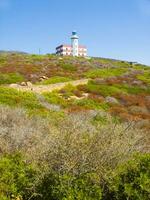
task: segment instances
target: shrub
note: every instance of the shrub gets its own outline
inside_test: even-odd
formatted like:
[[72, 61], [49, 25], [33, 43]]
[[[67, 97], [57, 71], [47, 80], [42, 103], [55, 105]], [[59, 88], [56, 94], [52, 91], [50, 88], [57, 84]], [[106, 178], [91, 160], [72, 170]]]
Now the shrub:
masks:
[[40, 110], [44, 108], [40, 105], [40, 103], [37, 98], [35, 94], [31, 92], [25, 92], [17, 91], [16, 89], [4, 87], [0, 87], [0, 104], [3, 104], [11, 106], [17, 106], [23, 107], [30, 111], [35, 110]]
[[58, 200], [77, 200], [75, 199], [82, 200], [101, 200], [102, 195], [102, 191], [100, 185], [99, 177], [96, 174], [92, 173], [85, 174], [77, 176], [72, 176], [67, 174], [61, 175], [59, 175], [55, 173], [49, 173], [51, 174], [47, 174], [40, 185], [39, 190], [40, 195], [38, 199], [45, 200], [53, 199]]
[[111, 189], [112, 193], [110, 199], [114, 199], [123, 200], [127, 199], [138, 200], [146, 200], [150, 199], [150, 154], [146, 154], [140, 155], [139, 153], [139, 155], [135, 157], [135, 158], [116, 169], [114, 173], [113, 174], [113, 178], [111, 182]]
[[123, 91], [128, 93], [129, 94], [142, 94], [146, 93], [150, 94], [150, 88], [144, 88], [137, 86], [132, 86], [124, 84], [120, 84], [122, 85], [117, 85], [117, 87]]
[[149, 71], [147, 72], [146, 72], [142, 75], [138, 75], [137, 78], [138, 79], [148, 84], [150, 84], [150, 71]]
[[68, 104], [67, 101], [60, 96], [59, 95], [57, 92], [53, 92], [49, 93], [50, 92], [47, 92], [43, 93], [43, 95], [48, 102], [52, 104], [60, 105], [64, 107], [67, 107]]
[[112, 96], [118, 93], [122, 93], [122, 90], [121, 89], [116, 87], [116, 85], [111, 86], [104, 84], [97, 84], [93, 81], [90, 81], [87, 85], [87, 90], [90, 92], [95, 94], [99, 94], [103, 96]]
[[64, 96], [69, 97], [69, 96], [74, 95], [74, 93], [77, 89], [75, 88], [77, 87], [70, 84], [67, 84], [64, 88], [60, 90], [61, 91], [59, 92], [64, 94]]
[[77, 70], [77, 69], [73, 64], [67, 63], [61, 61], [59, 64], [62, 69], [73, 72]]
[[85, 76], [88, 78], [96, 78], [105, 77], [103, 78], [114, 76], [119, 76], [126, 72], [128, 70], [124, 68], [107, 68], [105, 69], [97, 69], [91, 70], [87, 72], [86, 72]]
[[74, 103], [76, 105], [86, 108], [93, 110], [97, 110], [102, 109], [107, 110], [109, 107], [110, 106], [106, 103], [100, 103], [95, 100], [87, 98], [87, 99], [76, 100]]
[[105, 84], [98, 84], [93, 81], [89, 81], [89, 82], [86, 87], [88, 92], [94, 93], [95, 94], [99, 94], [105, 96], [112, 96], [120, 94], [136, 94], [134, 95], [141, 94], [150, 94], [150, 88], [144, 88], [144, 89], [140, 87], [136, 86], [132, 86], [125, 84], [115, 84], [111, 85]]
[[52, 77], [39, 83], [40, 84], [46, 85], [51, 84], [59, 83], [71, 81], [72, 79], [68, 77], [65, 77], [55, 76], [53, 77]]
[[24, 81], [24, 78], [21, 74], [17, 73], [8, 73], [6, 74], [2, 73], [4, 74], [0, 73], [0, 84], [7, 84], [16, 83]]
[[30, 190], [34, 183], [36, 171], [31, 164], [29, 164], [25, 162], [20, 154], [12, 154], [10, 155], [2, 156], [0, 162], [0, 196], [2, 196], [4, 200], [5, 199], [11, 199], [12, 196], [25, 199], [29, 199], [30, 195]]

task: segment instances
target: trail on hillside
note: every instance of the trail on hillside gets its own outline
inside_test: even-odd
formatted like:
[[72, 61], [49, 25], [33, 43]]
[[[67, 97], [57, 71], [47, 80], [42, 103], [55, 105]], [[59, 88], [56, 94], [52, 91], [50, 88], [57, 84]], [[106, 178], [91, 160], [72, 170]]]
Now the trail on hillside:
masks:
[[51, 92], [55, 90], [59, 90], [63, 88], [67, 85], [70, 84], [74, 86], [83, 85], [87, 84], [90, 79], [81, 79], [79, 80], [71, 81], [60, 83], [53, 84], [47, 85], [36, 85], [26, 86], [22, 86], [18, 84], [10, 84], [9, 87], [17, 89], [19, 91], [31, 91], [38, 94], [41, 94], [45, 92]]

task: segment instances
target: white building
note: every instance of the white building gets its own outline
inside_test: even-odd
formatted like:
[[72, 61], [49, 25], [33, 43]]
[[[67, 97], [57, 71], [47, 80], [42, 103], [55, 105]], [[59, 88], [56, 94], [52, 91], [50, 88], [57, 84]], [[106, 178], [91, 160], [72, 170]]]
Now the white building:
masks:
[[56, 48], [56, 54], [62, 56], [77, 56], [86, 57], [87, 55], [87, 48], [84, 46], [79, 45], [79, 37], [77, 35], [76, 31], [74, 31], [72, 32], [71, 41], [71, 45], [67, 45], [63, 44], [57, 47]]

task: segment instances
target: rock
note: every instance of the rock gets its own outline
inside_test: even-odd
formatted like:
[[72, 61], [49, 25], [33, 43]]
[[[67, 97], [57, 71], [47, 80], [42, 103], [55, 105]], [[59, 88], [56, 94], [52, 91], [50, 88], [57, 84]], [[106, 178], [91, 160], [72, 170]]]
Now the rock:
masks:
[[80, 100], [85, 98], [83, 97], [71, 96], [70, 95], [70, 99]]
[[32, 87], [32, 83], [28, 81], [26, 84], [28, 87]]
[[23, 86], [27, 86], [28, 85], [24, 82], [20, 82], [22, 83], [19, 85]]
[[142, 85], [143, 82], [141, 81], [135, 80], [131, 83], [136, 86], [137, 85], [138, 86]]
[[10, 84], [10, 87], [14, 88], [12, 87], [18, 87], [18, 84]]
[[82, 96], [87, 98], [89, 95], [89, 93], [83, 93]]
[[45, 80], [49, 78], [45, 76], [44, 76], [40, 77]]
[[46, 79], [40, 78], [39, 81], [41, 81], [41, 82], [45, 80]]
[[147, 108], [146, 107], [134, 106], [130, 106], [129, 108], [129, 112], [132, 114], [147, 114], [145, 115], [149, 114], [149, 112]]
[[119, 104], [118, 100], [116, 98], [108, 96], [108, 97], [105, 98], [105, 102], [107, 103], [114, 104]]
[[150, 128], [150, 120], [148, 119], [145, 119], [138, 121], [135, 126], [137, 126], [135, 127], [141, 129], [146, 128]]
[[146, 96], [145, 99], [147, 102], [150, 102], [150, 96]]

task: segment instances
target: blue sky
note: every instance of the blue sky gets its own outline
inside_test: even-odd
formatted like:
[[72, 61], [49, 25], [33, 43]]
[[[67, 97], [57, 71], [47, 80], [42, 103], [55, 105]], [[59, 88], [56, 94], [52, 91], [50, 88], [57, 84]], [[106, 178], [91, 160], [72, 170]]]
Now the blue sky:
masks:
[[62, 43], [70, 43], [70, 35], [73, 30], [77, 30], [80, 39], [80, 43], [88, 47], [88, 54], [91, 56], [95, 56], [127, 60], [136, 61], [150, 65], [150, 0], [0, 0], [0, 50], [14, 50], [23, 51], [31, 53], [38, 53], [40, 47], [42, 54], [55, 52], [55, 47]]

